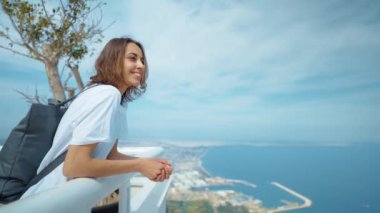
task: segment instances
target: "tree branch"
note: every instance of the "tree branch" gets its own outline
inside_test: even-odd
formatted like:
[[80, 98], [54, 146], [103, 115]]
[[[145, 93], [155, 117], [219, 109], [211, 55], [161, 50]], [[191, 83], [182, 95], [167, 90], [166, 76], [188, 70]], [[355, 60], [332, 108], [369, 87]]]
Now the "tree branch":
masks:
[[[45, 6], [45, 1], [43, 0], [41, 0], [41, 4], [43, 8], [45, 15], [46, 19], [51, 20], [51, 19], [48, 14]], [[55, 33], [56, 34], [58, 33], [56, 28], [54, 26], [50, 20], [49, 23], [49, 24], [52, 29]]]
[[23, 43], [18, 41], [13, 40], [9, 35], [7, 31], [7, 34], [4, 33], [2, 37], [6, 39], [13, 44], [20, 45], [18, 46], [23, 46]]
[[100, 33], [102, 33], [107, 29], [113, 25], [116, 21], [114, 21], [112, 22], [104, 28], [102, 29], [100, 29]]
[[65, 7], [62, 1], [63, 0], [60, 0], [60, 2], [62, 9], [64, 17], [68, 16], [67, 15], [66, 10], [65, 12]]
[[68, 73], [66, 80], [65, 80], [63, 85], [65, 89], [66, 87], [67, 89], [67, 84], [71, 77], [72, 77], [72, 73], [70, 73], [72, 72]]
[[[2, 37], [6, 39], [10, 42], [15, 45], [17, 45], [21, 47], [25, 47], [23, 43], [24, 42], [17, 41], [12, 39], [11, 36], [10, 36], [8, 31], [6, 30], [6, 34], [4, 33]], [[0, 26], [5, 29], [7, 28], [5, 26], [1, 25]]]
[[36, 57], [34, 57], [32, 56], [18, 51], [11, 48], [5, 47], [7, 46], [0, 45], [0, 48], [2, 48], [12, 52], [19, 55], [33, 59], [38, 60], [42, 62], [44, 61], [40, 58]]
[[8, 16], [11, 21], [13, 28], [16, 30], [20, 37], [22, 41], [22, 46], [23, 46], [29, 50], [29, 51], [35, 55], [34, 58], [41, 58], [45, 59], [45, 57], [37, 51], [35, 46], [31, 47], [26, 41], [22, 33], [17, 26], [16, 23], [12, 17], [7, 13]]
[[33, 96], [25, 93], [18, 90], [14, 90], [18, 93], [24, 97], [22, 98], [25, 98], [27, 102], [32, 103], [30, 104], [36, 103], [43, 104], [40, 99], [40, 97], [39, 97], [37, 88], [36, 87], [35, 94], [34, 96]]
[[87, 12], [82, 14], [80, 17], [84, 19], [82, 20], [86, 20], [89, 14], [90, 14], [96, 9], [100, 9], [100, 10], [102, 14], [101, 6], [102, 2], [100, 2], [97, 4], [91, 9]]
[[63, 76], [65, 69], [67, 65], [65, 63], [62, 67], [61, 71], [60, 72], [60, 76]]

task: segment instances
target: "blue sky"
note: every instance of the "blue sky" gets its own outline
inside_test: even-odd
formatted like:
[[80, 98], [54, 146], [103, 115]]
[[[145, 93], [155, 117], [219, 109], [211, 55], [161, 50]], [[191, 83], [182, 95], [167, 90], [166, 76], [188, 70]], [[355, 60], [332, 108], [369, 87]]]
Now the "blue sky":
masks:
[[[380, 3], [376, 1], [348, 1], [344, 0], [318, 1], [289, 0], [279, 1], [175, 1], [171, 0], [110, 2], [103, 9], [103, 26], [116, 21], [104, 34], [104, 43], [92, 45], [96, 50], [94, 56], [85, 58], [80, 66], [83, 78], [86, 82], [93, 71], [94, 60], [106, 41], [114, 37], [129, 35], [145, 44], [150, 70], [147, 94], [129, 105], [128, 118], [130, 139], [189, 141], [236, 141], [268, 143], [337, 144], [371, 142], [380, 142]], [[2, 119], [0, 126], [0, 138], [7, 137], [11, 129], [27, 111], [28, 105], [14, 90], [34, 93], [36, 87], [42, 96], [50, 97], [43, 64], [0, 49], [0, 91], [0, 111]], [[6, 23], [5, 17], [1, 15], [1, 22]]]

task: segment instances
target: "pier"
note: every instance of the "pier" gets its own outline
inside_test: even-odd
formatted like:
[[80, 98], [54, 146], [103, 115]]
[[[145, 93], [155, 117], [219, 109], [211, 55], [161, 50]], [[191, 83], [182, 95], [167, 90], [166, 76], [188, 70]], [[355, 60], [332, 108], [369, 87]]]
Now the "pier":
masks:
[[293, 195], [299, 198], [304, 201], [304, 203], [300, 205], [301, 204], [293, 203], [289, 203], [288, 205], [277, 207], [269, 211], [274, 213], [277, 212], [282, 212], [287, 211], [304, 208], [310, 207], [312, 205], [312, 201], [310, 199], [303, 195], [298, 193], [291, 189], [277, 182], [272, 182], [271, 184]]
[[251, 183], [247, 181], [235, 179], [225, 179], [225, 180], [230, 182], [232, 183], [236, 183], [244, 185], [248, 187], [256, 188], [256, 185]]

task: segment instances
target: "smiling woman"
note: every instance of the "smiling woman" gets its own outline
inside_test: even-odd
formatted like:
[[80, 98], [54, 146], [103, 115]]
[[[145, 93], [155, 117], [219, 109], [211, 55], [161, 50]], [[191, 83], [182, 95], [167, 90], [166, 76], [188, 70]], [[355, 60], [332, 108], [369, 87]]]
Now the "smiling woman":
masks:
[[142, 51], [140, 47], [134, 43], [128, 43], [126, 49], [126, 55], [124, 63], [124, 82], [127, 82], [131, 85], [125, 85], [126, 87], [130, 86], [137, 87], [140, 83], [145, 72], [145, 60]]
[[141, 95], [145, 90], [148, 69], [143, 48], [141, 44], [129, 38], [117, 38], [109, 41], [96, 61], [96, 74], [92, 76], [88, 88], [73, 101], [60, 122], [51, 148], [42, 161], [37, 172], [39, 172], [58, 156], [67, 149], [67, 154], [63, 163], [40, 181], [26, 191], [22, 198], [59, 186], [73, 178], [86, 177], [100, 177], [133, 172], [138, 172], [153, 181], [163, 181], [169, 177], [173, 169], [166, 159], [140, 158], [124, 155], [118, 151], [118, 141], [126, 138], [126, 105]]
[[144, 48], [140, 43], [129, 38], [120, 38], [118, 39], [112, 39], [105, 47], [96, 62], [95, 67], [97, 71], [96, 75], [92, 76], [90, 84], [109, 84], [122, 90], [123, 97], [123, 101], [132, 101], [146, 91], [146, 82], [148, 75], [148, 68]]

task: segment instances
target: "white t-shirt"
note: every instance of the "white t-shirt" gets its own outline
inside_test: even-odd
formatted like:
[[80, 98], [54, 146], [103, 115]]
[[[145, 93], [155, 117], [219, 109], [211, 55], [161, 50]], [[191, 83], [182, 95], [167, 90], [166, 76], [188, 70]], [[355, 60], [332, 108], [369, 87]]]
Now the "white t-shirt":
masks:
[[[93, 158], [106, 159], [117, 138], [121, 140], [126, 139], [127, 131], [126, 108], [126, 104], [121, 105], [121, 92], [116, 88], [109, 85], [99, 85], [90, 88], [81, 93], [72, 103], [64, 115], [59, 125], [54, 138], [52, 146], [42, 161], [37, 172], [38, 173], [68, 148], [68, 145], [82, 145], [98, 143], [97, 147], [93, 153]], [[28, 189], [20, 198], [24, 198], [55, 187], [67, 182], [70, 179], [63, 175], [63, 162], [55, 169], [36, 184]]]

